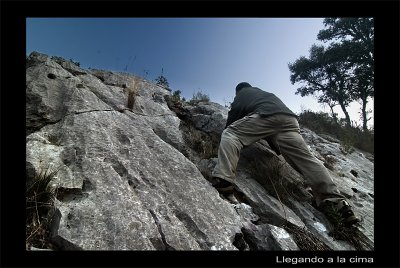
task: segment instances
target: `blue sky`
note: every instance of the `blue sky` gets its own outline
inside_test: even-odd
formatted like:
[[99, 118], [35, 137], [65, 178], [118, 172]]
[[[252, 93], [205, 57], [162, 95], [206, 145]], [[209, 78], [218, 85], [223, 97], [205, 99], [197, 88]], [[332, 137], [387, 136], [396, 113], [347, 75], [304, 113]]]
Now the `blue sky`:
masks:
[[[295, 113], [300, 113], [302, 108], [328, 112], [312, 97], [301, 97], [295, 94], [297, 84], [291, 85], [288, 64], [303, 56], [309, 57], [309, 49], [314, 44], [321, 44], [317, 39], [318, 32], [324, 28], [323, 18], [27, 18], [26, 54], [36, 51], [52, 56], [58, 56], [80, 62], [81, 67], [132, 73], [152, 81], [163, 72], [173, 90], [180, 90], [186, 99], [191, 99], [195, 92], [200, 91], [210, 96], [210, 100], [224, 105], [233, 100], [236, 85], [245, 80], [252, 85], [275, 94]], [[359, 104], [354, 103], [348, 108], [352, 120], [358, 120]], [[343, 118], [339, 106], [336, 111]]]

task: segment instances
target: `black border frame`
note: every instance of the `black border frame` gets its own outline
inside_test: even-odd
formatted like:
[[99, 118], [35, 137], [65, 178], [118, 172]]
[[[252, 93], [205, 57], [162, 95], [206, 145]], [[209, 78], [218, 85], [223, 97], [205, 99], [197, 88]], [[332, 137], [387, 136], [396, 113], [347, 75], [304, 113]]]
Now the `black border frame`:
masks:
[[[84, 2], [46, 1], [1, 1], [1, 8], [1, 180], [1, 251], [0, 256], [1, 266], [8, 267], [147, 267], [280, 267], [284, 266], [293, 267], [292, 264], [278, 265], [275, 260], [276, 256], [301, 257], [319, 256], [324, 257], [374, 257], [374, 263], [370, 265], [362, 264], [303, 265], [298, 263], [295, 267], [399, 267], [399, 162], [399, 53], [399, 15], [400, 7], [398, 1], [287, 1], [186, 1], [88, 1]], [[24, 213], [19, 212], [25, 210], [25, 108], [24, 100], [25, 74], [25, 42], [26, 31], [25, 20], [29, 17], [331, 17], [329, 16], [375, 17], [375, 54], [376, 74], [375, 122], [375, 250], [371, 252], [194, 252], [61, 252], [25, 251]]]

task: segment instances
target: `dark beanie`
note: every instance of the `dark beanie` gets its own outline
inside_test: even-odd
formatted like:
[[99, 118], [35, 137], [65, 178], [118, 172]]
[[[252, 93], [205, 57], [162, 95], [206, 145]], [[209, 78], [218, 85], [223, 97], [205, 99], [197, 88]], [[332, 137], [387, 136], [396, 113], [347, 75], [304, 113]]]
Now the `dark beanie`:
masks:
[[237, 92], [243, 88], [246, 87], [250, 87], [252, 86], [248, 83], [246, 82], [243, 82], [239, 83], [236, 87], [236, 92]]

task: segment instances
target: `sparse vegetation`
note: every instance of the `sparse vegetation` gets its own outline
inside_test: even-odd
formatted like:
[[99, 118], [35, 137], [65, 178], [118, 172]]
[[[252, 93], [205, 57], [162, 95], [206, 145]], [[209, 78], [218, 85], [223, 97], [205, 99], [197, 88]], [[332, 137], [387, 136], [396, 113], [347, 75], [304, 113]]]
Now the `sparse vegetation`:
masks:
[[129, 109], [133, 109], [136, 99], [136, 98], [138, 94], [138, 83], [136, 80], [133, 85], [133, 86], [128, 88], [128, 99], [127, 106]]
[[[180, 97], [181, 91], [176, 89], [171, 96], [166, 96], [167, 104], [171, 110], [175, 112], [179, 118], [183, 121], [180, 127], [182, 131], [185, 142], [191, 150], [192, 149], [197, 155], [203, 159], [207, 159], [215, 157], [218, 155], [219, 139], [212, 135], [210, 135], [196, 128], [190, 120], [188, 116], [188, 110], [183, 106], [183, 102], [185, 102], [185, 99]], [[188, 103], [194, 105], [194, 102]]]
[[268, 194], [278, 199], [281, 204], [286, 219], [287, 215], [286, 210], [284, 205], [284, 201], [281, 200], [286, 198], [289, 194], [283, 182], [282, 169], [282, 163], [276, 157], [272, 157], [266, 162], [264, 162], [257, 160], [255, 162], [252, 169], [252, 174], [253, 178], [257, 180], [263, 187], [263, 188], [267, 190]]
[[75, 61], [71, 58], [72, 59], [68, 60], [77, 66], [80, 67], [80, 62]]
[[52, 170], [50, 168], [46, 168], [37, 173], [33, 178], [27, 179], [26, 188], [26, 246], [28, 250], [32, 246], [39, 248], [47, 248], [51, 247], [49, 240], [49, 226], [54, 210], [54, 202], [56, 195], [56, 191], [49, 186], [50, 181], [55, 177], [58, 172], [58, 169]]
[[300, 250], [305, 251], [327, 251], [332, 250], [326, 244], [310, 232], [305, 229], [306, 228], [301, 228], [289, 222], [286, 222], [282, 227], [291, 234], [296, 244], [299, 248]]
[[266, 161], [255, 160], [251, 168], [252, 172], [252, 177], [259, 182], [268, 193], [279, 200], [285, 200], [289, 196], [296, 196], [293, 192], [293, 188], [283, 176], [283, 163], [277, 157], [273, 156]]
[[343, 120], [336, 120], [332, 117], [325, 113], [320, 112], [318, 114], [308, 110], [305, 110], [300, 113], [299, 118], [299, 124], [310, 129], [318, 134], [328, 134], [336, 138], [341, 141], [341, 149], [344, 154], [348, 154], [354, 151], [354, 147], [367, 152], [374, 154], [374, 130], [363, 131], [361, 128], [352, 126], [347, 126]]
[[174, 103], [179, 103], [185, 100], [181, 99], [181, 91], [179, 90], [175, 90], [177, 91], [174, 91], [171, 97], [171, 99], [173, 102]]
[[186, 123], [182, 125], [184, 136], [185, 141], [191, 149], [195, 151], [203, 159], [207, 159], [217, 157], [218, 153], [219, 142], [216, 138], [196, 129], [194, 126], [189, 123]]
[[333, 155], [327, 155], [323, 158], [325, 159], [324, 163], [323, 163], [326, 168], [328, 168], [328, 169], [333, 171], [334, 170], [334, 166], [337, 162], [337, 160], [333, 157], [331, 156]]
[[340, 144], [340, 148], [339, 148], [344, 155], [350, 154], [355, 151], [354, 150], [353, 146], [354, 144], [354, 139], [353, 141], [352, 137], [345, 137], [345, 138]]
[[192, 105], [196, 104], [200, 102], [204, 102], [208, 103], [210, 101], [210, 97], [206, 94], [201, 91], [203, 90], [199, 90], [195, 93], [194, 93], [192, 98], [188, 103]]
[[362, 242], [365, 240], [365, 236], [354, 226], [346, 226], [343, 222], [341, 217], [339, 213], [333, 204], [325, 207], [323, 212], [328, 219], [334, 227], [332, 231], [328, 234], [335, 239], [339, 240], [343, 240], [348, 242], [354, 246], [356, 250], [370, 250], [370, 247], [367, 242]]
[[169, 83], [167, 79], [164, 75], [163, 72], [163, 67], [162, 70], [161, 75], [156, 78], [155, 80], [156, 84], [165, 88], [169, 88]]

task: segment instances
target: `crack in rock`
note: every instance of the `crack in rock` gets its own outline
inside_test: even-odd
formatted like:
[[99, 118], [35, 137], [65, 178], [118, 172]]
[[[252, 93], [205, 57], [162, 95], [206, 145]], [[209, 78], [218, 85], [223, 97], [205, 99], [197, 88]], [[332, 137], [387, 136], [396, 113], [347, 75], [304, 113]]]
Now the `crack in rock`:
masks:
[[[149, 210], [149, 211], [153, 218], [155, 223], [156, 223], [158, 230], [161, 236], [162, 242], [166, 251], [175, 251], [176, 249], [169, 245], [166, 240], [164, 232], [162, 231], [162, 227], [154, 211], [153, 210]], [[154, 239], [153, 241], [150, 241], [153, 243]]]

